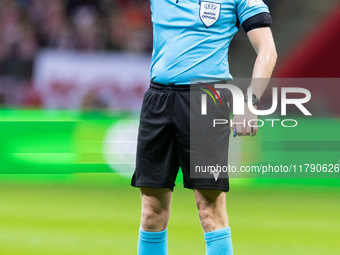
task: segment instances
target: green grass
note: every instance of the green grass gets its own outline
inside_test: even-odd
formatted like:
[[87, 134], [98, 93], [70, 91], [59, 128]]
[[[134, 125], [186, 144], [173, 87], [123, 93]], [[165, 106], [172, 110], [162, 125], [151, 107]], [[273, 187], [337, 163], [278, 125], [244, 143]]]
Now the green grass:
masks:
[[[39, 255], [60, 254], [67, 255], [136, 254], [137, 234], [139, 224], [140, 204], [138, 190], [122, 185], [117, 185], [94, 183], [70, 184], [14, 183], [2, 182], [0, 186], [0, 254], [9, 255]], [[235, 255], [282, 255], [292, 254], [307, 255], [319, 254], [335, 255], [340, 254], [340, 216], [340, 187], [293, 185], [262, 185], [260, 183], [240, 186], [236, 180], [232, 180], [233, 186], [228, 196], [228, 211], [233, 234]], [[172, 207], [172, 214], [168, 229], [169, 254], [205, 255], [205, 246], [193, 198], [193, 192], [176, 186]]]

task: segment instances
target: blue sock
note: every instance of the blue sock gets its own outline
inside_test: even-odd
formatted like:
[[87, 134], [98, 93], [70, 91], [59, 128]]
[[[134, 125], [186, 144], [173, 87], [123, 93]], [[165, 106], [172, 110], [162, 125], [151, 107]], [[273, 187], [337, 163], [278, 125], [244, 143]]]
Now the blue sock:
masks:
[[204, 234], [204, 236], [206, 243], [206, 255], [231, 255], [233, 254], [233, 250], [231, 238], [231, 232], [230, 227], [210, 232]]
[[147, 232], [140, 229], [139, 232], [138, 250], [137, 253], [139, 255], [167, 255], [168, 253], [167, 240], [167, 230], [166, 230], [159, 232]]

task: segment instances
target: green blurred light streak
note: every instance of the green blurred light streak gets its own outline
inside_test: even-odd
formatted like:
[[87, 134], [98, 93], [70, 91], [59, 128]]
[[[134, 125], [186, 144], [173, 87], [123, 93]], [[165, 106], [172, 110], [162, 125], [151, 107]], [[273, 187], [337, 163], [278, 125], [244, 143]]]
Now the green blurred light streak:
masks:
[[[90, 170], [97, 172], [104, 172], [109, 170], [103, 156], [103, 148], [104, 138], [109, 127], [113, 124], [120, 121], [135, 118], [136, 114], [118, 113], [85, 113], [78, 111], [66, 111], [0, 110], [0, 138], [2, 143], [0, 147], [0, 173], [5, 168], [7, 172], [11, 170], [15, 172], [20, 168], [20, 172], [33, 172], [37, 170], [40, 174], [43, 167], [55, 170], [59, 167], [65, 166], [70, 173], [79, 172], [86, 172]], [[272, 129], [269, 124], [259, 130], [259, 134], [255, 139], [247, 137], [232, 141], [242, 141], [243, 162], [253, 164], [257, 162], [290, 162], [317, 163], [338, 163], [340, 158], [340, 119], [308, 118], [298, 119], [299, 125], [295, 128], [284, 128], [279, 125]], [[327, 127], [327, 132], [322, 131]]]

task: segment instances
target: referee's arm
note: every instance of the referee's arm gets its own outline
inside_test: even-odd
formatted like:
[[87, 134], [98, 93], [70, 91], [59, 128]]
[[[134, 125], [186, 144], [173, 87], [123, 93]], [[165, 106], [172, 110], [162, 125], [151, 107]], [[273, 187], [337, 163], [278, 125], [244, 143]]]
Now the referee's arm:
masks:
[[247, 34], [250, 41], [257, 54], [257, 56], [253, 71], [252, 78], [253, 78], [250, 87], [255, 95], [260, 99], [264, 92], [267, 86], [277, 60], [277, 54], [275, 45], [273, 37], [271, 31], [269, 27], [264, 27], [249, 31]]
[[[256, 95], [259, 100], [264, 92], [269, 82], [269, 78], [271, 77], [277, 58], [277, 54], [275, 45], [272, 33], [269, 27], [261, 27], [249, 31], [247, 34], [250, 41], [257, 54], [257, 57], [254, 66], [251, 83], [248, 89], [252, 89], [252, 93]], [[256, 127], [252, 128], [248, 125], [244, 126], [240, 124], [233, 124], [233, 129], [237, 128], [236, 129], [239, 136], [251, 135], [254, 136], [257, 134], [258, 128]], [[257, 120], [257, 116], [249, 111], [247, 103], [245, 106], [245, 113], [243, 116], [237, 115], [234, 116], [233, 123], [239, 123], [245, 120], [247, 124], [249, 120]], [[257, 126], [256, 121], [252, 121], [251, 125]]]

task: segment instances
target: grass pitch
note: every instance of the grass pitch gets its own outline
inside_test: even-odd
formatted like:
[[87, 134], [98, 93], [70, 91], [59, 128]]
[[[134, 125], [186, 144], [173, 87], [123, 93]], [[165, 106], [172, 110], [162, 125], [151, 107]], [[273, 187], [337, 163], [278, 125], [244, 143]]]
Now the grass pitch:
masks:
[[[96, 183], [71, 184], [41, 184], [0, 182], [0, 255], [81, 255], [136, 254], [137, 236], [139, 224], [140, 203], [138, 190], [125, 185], [112, 185]], [[241, 185], [232, 179], [232, 188], [228, 196], [228, 207], [235, 255], [289, 255], [317, 255], [321, 254], [334, 255], [340, 254], [340, 216], [340, 187], [293, 185], [263, 185], [259, 184]], [[174, 193], [171, 218], [168, 229], [169, 254], [205, 255], [205, 245], [193, 197], [193, 192], [176, 186]]]

